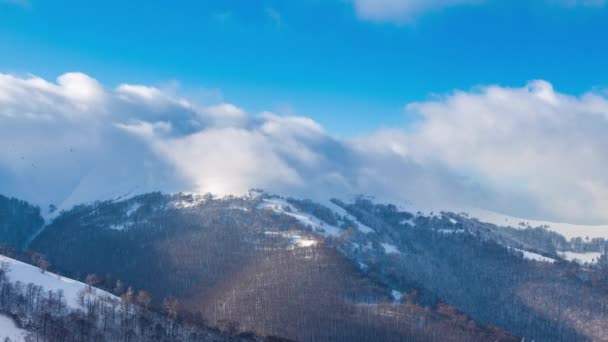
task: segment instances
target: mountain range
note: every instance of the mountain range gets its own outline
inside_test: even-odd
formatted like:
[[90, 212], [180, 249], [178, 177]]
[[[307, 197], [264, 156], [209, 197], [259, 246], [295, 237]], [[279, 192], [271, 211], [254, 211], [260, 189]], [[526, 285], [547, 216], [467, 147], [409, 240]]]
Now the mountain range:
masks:
[[43, 220], [40, 209], [26, 202], [0, 196], [0, 238], [2, 254], [47, 268], [66, 277], [88, 283], [121, 297], [127, 287], [150, 294], [150, 308], [161, 316], [167, 299], [175, 299], [180, 308], [173, 319], [187, 325], [217, 330], [227, 339], [244, 333], [253, 338], [279, 338], [301, 341], [517, 341], [608, 341], [608, 257], [605, 252], [608, 229], [538, 222], [485, 213], [422, 210], [380, 202], [366, 196], [318, 201], [279, 196], [253, 189], [248, 195], [219, 197], [209, 194], [181, 193], [173, 194], [153, 193], [77, 205], [71, 209], [56, 211]]

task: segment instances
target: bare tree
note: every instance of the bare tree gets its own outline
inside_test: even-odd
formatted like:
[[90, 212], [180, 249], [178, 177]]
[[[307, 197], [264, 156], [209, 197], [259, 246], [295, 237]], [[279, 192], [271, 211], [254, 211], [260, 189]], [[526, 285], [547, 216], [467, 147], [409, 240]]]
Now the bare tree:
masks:
[[93, 289], [93, 285], [94, 286], [99, 283], [99, 279], [96, 274], [90, 274], [86, 277], [85, 281], [88, 286], [89, 293], [91, 293]]
[[120, 296], [123, 294], [124, 290], [124, 284], [119, 280], [117, 280], [115, 285], [113, 291], [114, 294]]
[[1, 283], [8, 279], [7, 276], [11, 269], [11, 266], [9, 262], [5, 261], [1, 261], [0, 264], [0, 283]]
[[148, 309], [152, 299], [150, 294], [144, 290], [140, 290], [137, 295], [136, 300], [137, 304], [144, 308], [144, 309]]
[[178, 313], [179, 304], [178, 300], [174, 297], [166, 297], [163, 301], [162, 306], [163, 310], [167, 315], [171, 319], [169, 332], [171, 336], [174, 336], [176, 327], [176, 321]]
[[87, 295], [89, 292], [86, 288], [82, 288], [82, 289], [78, 291], [77, 295], [78, 303], [83, 307], [84, 307], [86, 303], [86, 299]]
[[177, 318], [177, 316], [179, 305], [179, 301], [174, 297], [169, 296], [165, 298], [162, 305], [164, 312], [173, 320]]
[[40, 269], [42, 273], [45, 273], [47, 271], [51, 264], [50, 263], [44, 256], [41, 256], [38, 261], [38, 266]]

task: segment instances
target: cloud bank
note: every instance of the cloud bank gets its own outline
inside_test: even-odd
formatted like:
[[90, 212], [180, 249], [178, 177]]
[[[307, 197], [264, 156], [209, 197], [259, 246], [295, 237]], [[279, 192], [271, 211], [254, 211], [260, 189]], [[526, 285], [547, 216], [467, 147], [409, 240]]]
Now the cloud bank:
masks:
[[20, 77], [0, 73], [0, 193], [21, 198], [42, 205], [54, 204], [66, 208], [81, 202], [149, 191], [194, 191], [221, 194], [239, 194], [256, 187], [283, 194], [316, 198], [354, 194], [373, 195], [385, 200], [414, 203], [438, 208], [477, 207], [520, 216], [583, 223], [596, 223], [608, 221], [608, 108], [608, 98], [605, 92], [595, 91], [576, 97], [556, 92], [548, 82], [534, 81], [521, 88], [490, 86], [467, 91], [460, 91], [427, 101], [407, 105], [406, 110], [421, 118], [414, 125], [381, 130], [348, 140], [335, 139], [312, 119], [296, 116], [282, 116], [267, 112], [252, 114], [233, 104], [226, 103], [196, 104], [152, 86], [124, 84], [110, 90], [89, 76], [79, 73], [67, 73], [52, 82], [34, 76]]

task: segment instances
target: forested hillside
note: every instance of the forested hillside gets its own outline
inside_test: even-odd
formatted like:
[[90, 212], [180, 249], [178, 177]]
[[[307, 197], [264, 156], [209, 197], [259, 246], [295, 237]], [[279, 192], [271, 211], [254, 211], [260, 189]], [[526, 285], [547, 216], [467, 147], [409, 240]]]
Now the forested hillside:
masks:
[[12, 246], [20, 247], [24, 245], [32, 235], [41, 228], [44, 222], [40, 214], [40, 209], [29, 204], [27, 202], [12, 198], [3, 197], [0, 193], [0, 243], [14, 245]]
[[386, 341], [449, 339], [457, 341], [511, 339], [511, 335], [496, 328], [475, 323], [462, 312], [440, 301], [424, 304], [414, 298], [395, 298], [393, 291], [384, 278], [371, 277], [340, 248], [341, 241], [347, 241], [357, 223], [339, 218], [338, 226], [331, 225], [313, 215], [300, 213], [293, 206], [286, 215], [283, 211], [287, 202], [267, 195], [219, 198], [210, 196], [149, 194], [126, 200], [78, 207], [58, 217], [32, 244], [32, 248], [47, 255], [50, 261], [66, 274], [81, 279], [89, 274], [97, 274], [102, 287], [111, 288], [119, 280], [138, 289], [145, 289], [151, 293], [153, 302], [160, 303], [168, 296], [179, 298], [184, 316], [232, 331], [253, 331], [260, 335], [274, 335], [299, 340]]
[[155, 304], [172, 295], [180, 300], [184, 314], [194, 320], [236, 331], [253, 331], [262, 335], [276, 335], [299, 340], [373, 340], [379, 336], [386, 340], [402, 340], [404, 335], [416, 340], [449, 338], [453, 340], [508, 338], [509, 334], [539, 340], [572, 341], [597, 340], [606, 335], [607, 308], [605, 254], [593, 264], [568, 261], [564, 254], [603, 253], [605, 240], [569, 240], [543, 227], [507, 228], [481, 222], [464, 214], [448, 213], [413, 213], [359, 198], [349, 203], [334, 200], [325, 204], [258, 193], [249, 196], [218, 198], [208, 195], [152, 193], [120, 201], [111, 201], [79, 206], [58, 216], [32, 244], [32, 249], [44, 254], [62, 272], [82, 280], [94, 273], [102, 287], [113, 288], [118, 280], [135, 288], [149, 291]]
[[[6, 228], [19, 221], [31, 228], [32, 243], [25, 252], [5, 243], [0, 250], [45, 270], [49, 269], [104, 289], [120, 298], [130, 291], [132, 299], [145, 292], [149, 307], [162, 317], [169, 302], [175, 309], [175, 318], [193, 327], [213, 327], [231, 336], [242, 333], [307, 341], [440, 340], [469, 341], [523, 338], [541, 340], [568, 341], [602, 340], [608, 333], [608, 259], [605, 239], [566, 238], [548, 227], [504, 227], [482, 222], [463, 213], [442, 212], [432, 213], [410, 212], [389, 204], [378, 204], [365, 197], [357, 197], [348, 202], [337, 200], [322, 202], [280, 197], [253, 191], [248, 197], [215, 197], [211, 195], [150, 193], [126, 199], [85, 204], [61, 213], [37, 235], [42, 224], [37, 208], [16, 200], [8, 200], [0, 210], [16, 213], [0, 223]], [[25, 284], [12, 284], [8, 293], [16, 296], [5, 312], [13, 317], [28, 315], [30, 324], [17, 321], [19, 327], [35, 327], [30, 309], [12, 305], [28, 294], [19, 293]], [[113, 305], [100, 301], [93, 306], [105, 310]], [[131, 327], [140, 330], [140, 339], [153, 327]]]
[[90, 277], [87, 284], [75, 281], [13, 259], [0, 255], [0, 339], [5, 342], [40, 341], [58, 342], [77, 341], [143, 341], [213, 341], [217, 342], [230, 341], [279, 341], [278, 338], [263, 338], [250, 334], [237, 335], [235, 331], [225, 332], [188, 323], [184, 323], [178, 312], [178, 301], [168, 300], [156, 310], [151, 304], [149, 295], [143, 290], [136, 292], [131, 288], [125, 288], [119, 297], [91, 286], [94, 282]]

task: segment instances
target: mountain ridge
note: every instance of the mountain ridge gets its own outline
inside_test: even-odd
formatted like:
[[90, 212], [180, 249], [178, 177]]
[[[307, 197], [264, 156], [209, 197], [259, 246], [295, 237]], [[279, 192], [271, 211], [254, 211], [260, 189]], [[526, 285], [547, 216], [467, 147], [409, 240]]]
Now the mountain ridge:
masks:
[[[604, 240], [568, 239], [543, 227], [502, 227], [452, 212], [410, 213], [392, 205], [376, 204], [364, 196], [347, 203], [336, 199], [323, 203], [255, 192], [246, 196], [217, 197], [212, 195], [151, 193], [124, 199], [78, 206], [62, 213], [35, 239], [32, 248], [47, 255], [64, 272], [81, 279], [89, 273], [96, 273], [107, 279], [125, 279], [140, 288], [146, 285], [156, 298], [178, 294], [188, 305], [188, 311], [216, 324], [301, 340], [328, 340], [330, 336], [350, 341], [355, 336], [383, 336], [387, 341], [405, 333], [422, 339], [434, 336], [430, 331], [432, 324], [439, 324], [445, 332], [462, 325], [451, 320], [462, 315], [479, 327], [468, 332], [477, 336], [509, 335], [483, 327], [496, 326], [517, 336], [529, 338], [578, 341], [604, 333], [595, 326], [579, 325], [583, 304], [572, 302], [578, 295], [587, 298], [593, 293], [601, 301], [605, 300], [595, 280], [605, 257], [599, 257], [591, 263], [571, 262], [559, 253], [597, 253], [606, 246]], [[557, 297], [567, 301], [573, 316], [552, 321], [554, 310], [550, 305]], [[418, 329], [415, 325], [403, 330], [389, 320], [389, 315], [428, 322]], [[333, 318], [329, 326], [312, 318], [321, 310]], [[564, 290], [554, 293], [546, 290], [550, 283], [559, 283]], [[290, 322], [283, 318], [299, 311], [300, 317]], [[317, 303], [304, 312], [300, 303]], [[362, 280], [366, 285], [349, 288]], [[597, 317], [605, 318], [606, 312], [599, 312]], [[537, 297], [549, 301], [539, 303]]]

